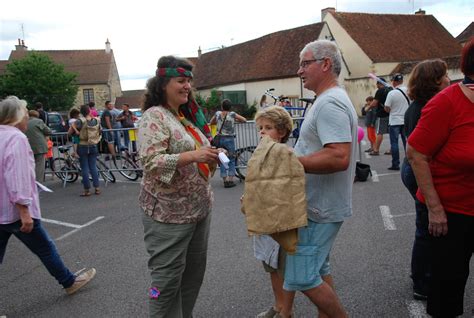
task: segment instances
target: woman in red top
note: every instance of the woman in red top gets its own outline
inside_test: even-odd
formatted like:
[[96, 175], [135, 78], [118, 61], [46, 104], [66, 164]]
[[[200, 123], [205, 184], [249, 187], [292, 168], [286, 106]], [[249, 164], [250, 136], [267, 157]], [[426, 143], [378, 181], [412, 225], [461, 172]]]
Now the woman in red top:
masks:
[[465, 76], [462, 83], [454, 84], [439, 93], [426, 104], [417, 126], [409, 138], [407, 154], [418, 184], [417, 198], [425, 205], [428, 211], [431, 252], [431, 275], [427, 307], [427, 313], [434, 316], [453, 317], [463, 314], [464, 289], [469, 275], [469, 264], [474, 248], [474, 148], [472, 144], [474, 137], [474, 37], [463, 47], [461, 59], [461, 69]]

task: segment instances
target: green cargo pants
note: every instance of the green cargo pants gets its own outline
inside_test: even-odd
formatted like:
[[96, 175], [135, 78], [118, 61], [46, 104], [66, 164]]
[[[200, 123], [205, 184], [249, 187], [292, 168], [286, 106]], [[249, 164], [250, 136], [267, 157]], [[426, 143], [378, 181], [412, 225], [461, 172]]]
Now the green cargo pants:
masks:
[[159, 297], [149, 297], [149, 311], [150, 317], [177, 318], [190, 318], [202, 283], [206, 267], [208, 241], [211, 218], [210, 214], [204, 219], [197, 223], [185, 224], [174, 224], [157, 222], [144, 213], [143, 218], [145, 247], [150, 256], [148, 263], [152, 281], [151, 286], [159, 290]]

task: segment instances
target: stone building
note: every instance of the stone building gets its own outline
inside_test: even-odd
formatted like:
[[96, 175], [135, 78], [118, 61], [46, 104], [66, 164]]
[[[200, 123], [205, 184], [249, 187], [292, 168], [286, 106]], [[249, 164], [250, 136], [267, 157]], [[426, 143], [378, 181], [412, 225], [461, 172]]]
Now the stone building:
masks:
[[[298, 105], [298, 97], [312, 97], [313, 93], [304, 89], [300, 79], [296, 74], [299, 66], [299, 55], [300, 51], [306, 43], [319, 39], [332, 38], [330, 31], [325, 23], [316, 23], [292, 29], [280, 31], [246, 42], [200, 55], [197, 60], [194, 72], [194, 86], [202, 96], [209, 96], [211, 89], [216, 89], [221, 92], [222, 97], [231, 99], [236, 104], [256, 104], [267, 89], [274, 88], [274, 95], [284, 95], [290, 98], [292, 105]], [[343, 65], [341, 78], [345, 78], [347, 74], [347, 68]], [[267, 98], [267, 102], [272, 102], [271, 98]]]
[[[109, 41], [107, 40], [104, 50], [35, 50], [34, 52], [45, 54], [51, 58], [55, 63], [62, 64], [65, 70], [77, 74], [76, 80], [79, 87], [74, 106], [79, 106], [94, 100], [98, 109], [103, 108], [106, 100], [115, 102], [116, 98], [122, 95], [122, 92], [119, 75], [113, 52]], [[12, 51], [7, 61], [0, 61], [0, 75], [4, 72], [6, 66], [10, 61], [20, 59], [30, 52], [24, 42], [19, 40], [19, 43], [14, 51]]]
[[194, 85], [202, 95], [208, 96], [211, 89], [216, 89], [237, 101], [241, 100], [251, 104], [259, 100], [266, 89], [275, 87], [275, 93], [290, 96], [293, 105], [297, 105], [298, 97], [312, 97], [312, 93], [303, 88], [300, 79], [296, 76], [299, 60], [299, 53], [306, 43], [319, 39], [328, 39], [334, 41], [342, 51], [343, 67], [339, 81], [346, 89], [358, 113], [367, 96], [373, 95], [376, 89], [374, 80], [370, 79], [368, 72], [388, 79], [390, 75], [399, 72], [405, 74], [405, 82], [409, 80], [411, 71], [416, 64], [424, 59], [443, 58], [449, 65], [449, 75], [452, 80], [460, 79], [459, 61], [461, 46], [456, 40], [439, 22], [434, 16], [426, 14], [421, 10], [413, 14], [379, 14], [336, 12], [335, 8], [326, 8], [321, 11], [321, 22], [274, 33], [249, 41], [203, 54], [199, 54], [196, 64]]

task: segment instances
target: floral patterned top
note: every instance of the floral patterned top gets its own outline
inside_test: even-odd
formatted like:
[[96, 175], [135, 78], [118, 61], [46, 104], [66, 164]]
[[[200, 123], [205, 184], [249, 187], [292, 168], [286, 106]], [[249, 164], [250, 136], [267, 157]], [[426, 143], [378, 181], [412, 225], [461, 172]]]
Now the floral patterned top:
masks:
[[[178, 119], [169, 110], [162, 106], [154, 106], [145, 111], [140, 121], [138, 132], [139, 152], [144, 173], [139, 198], [139, 204], [146, 214], [158, 222], [180, 224], [195, 223], [205, 218], [211, 211], [213, 195], [209, 182], [200, 176], [196, 163], [189, 164], [181, 167], [176, 167], [180, 153], [195, 150], [195, 142]], [[203, 134], [197, 129], [205, 145], [209, 146], [209, 143]]]

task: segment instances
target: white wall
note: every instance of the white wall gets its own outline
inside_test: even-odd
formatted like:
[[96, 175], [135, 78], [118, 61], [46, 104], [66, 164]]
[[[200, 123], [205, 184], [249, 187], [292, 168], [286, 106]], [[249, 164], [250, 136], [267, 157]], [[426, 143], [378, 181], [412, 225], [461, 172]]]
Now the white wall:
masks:
[[354, 40], [348, 34], [337, 21], [332, 14], [327, 14], [324, 19], [324, 20], [328, 25], [335, 39], [338, 46], [339, 47], [351, 73], [350, 77], [355, 78], [362, 77], [366, 77], [371, 68], [372, 62], [370, 59]]
[[361, 77], [367, 77], [369, 72], [376, 74], [378, 76], [384, 77], [385, 79], [389, 80], [389, 74], [393, 71], [395, 67], [396, 67], [401, 63], [395, 62], [386, 62], [384, 63], [377, 63], [371, 64], [369, 71], [367, 71], [365, 75], [364, 73]]

